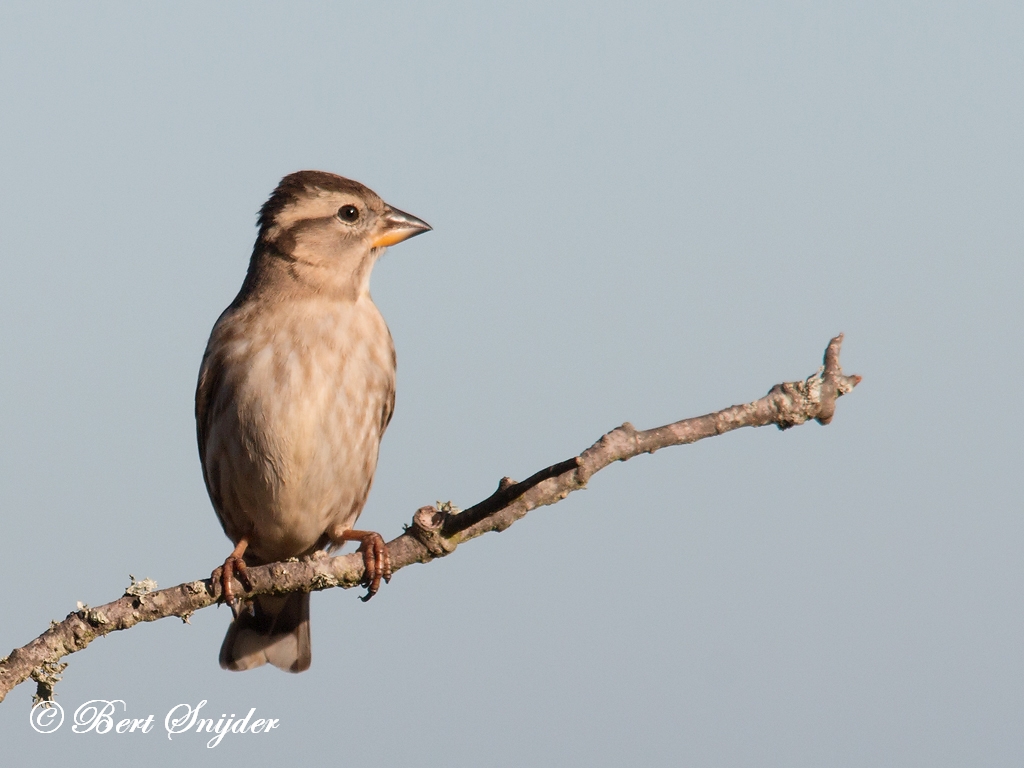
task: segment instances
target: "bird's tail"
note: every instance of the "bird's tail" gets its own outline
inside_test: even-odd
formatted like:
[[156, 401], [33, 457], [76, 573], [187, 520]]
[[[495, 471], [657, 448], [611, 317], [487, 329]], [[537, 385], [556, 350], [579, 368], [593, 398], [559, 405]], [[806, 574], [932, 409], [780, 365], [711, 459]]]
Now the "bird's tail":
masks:
[[311, 661], [309, 617], [310, 596], [306, 591], [282, 595], [263, 595], [253, 598], [250, 605], [244, 606], [229, 628], [221, 647], [219, 661], [222, 668], [237, 671], [247, 670], [269, 663], [282, 670], [297, 673], [309, 668]]

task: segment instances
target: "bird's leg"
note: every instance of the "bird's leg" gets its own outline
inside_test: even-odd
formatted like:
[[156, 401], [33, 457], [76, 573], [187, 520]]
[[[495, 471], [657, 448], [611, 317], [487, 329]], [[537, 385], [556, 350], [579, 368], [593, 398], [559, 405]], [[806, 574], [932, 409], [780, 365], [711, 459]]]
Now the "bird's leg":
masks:
[[378, 592], [381, 579], [389, 583], [392, 573], [390, 557], [388, 549], [380, 534], [372, 531], [362, 531], [349, 529], [335, 533], [331, 531], [330, 538], [334, 544], [340, 545], [346, 541], [360, 541], [359, 552], [363, 553], [364, 569], [363, 585], [367, 587], [367, 594], [361, 598], [364, 602], [370, 599]]
[[222, 599], [231, 609], [234, 615], [238, 616], [238, 601], [235, 595], [232, 584], [233, 577], [237, 577], [246, 589], [252, 588], [249, 582], [243, 555], [248, 545], [248, 539], [243, 537], [238, 543], [235, 548], [225, 561], [223, 565], [214, 570], [211, 577], [214, 581], [219, 580], [222, 588]]

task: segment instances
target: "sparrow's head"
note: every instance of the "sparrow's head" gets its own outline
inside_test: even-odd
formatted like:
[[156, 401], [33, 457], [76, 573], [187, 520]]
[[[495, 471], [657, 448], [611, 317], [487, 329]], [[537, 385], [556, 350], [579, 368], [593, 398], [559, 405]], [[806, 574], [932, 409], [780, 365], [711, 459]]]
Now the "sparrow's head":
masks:
[[300, 171], [284, 177], [260, 211], [257, 251], [267, 251], [286, 260], [297, 277], [317, 287], [351, 289], [358, 293], [367, 289], [371, 267], [385, 248], [432, 229], [427, 223], [388, 205], [374, 192], [358, 182], [322, 171]]

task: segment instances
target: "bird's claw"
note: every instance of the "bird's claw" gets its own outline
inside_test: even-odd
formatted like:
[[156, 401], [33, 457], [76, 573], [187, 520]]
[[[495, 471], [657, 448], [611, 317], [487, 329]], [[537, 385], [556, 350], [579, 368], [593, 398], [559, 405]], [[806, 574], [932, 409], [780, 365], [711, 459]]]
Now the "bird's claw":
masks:
[[224, 564], [213, 571], [211, 578], [215, 583], [220, 581], [222, 601], [230, 607], [235, 618], [239, 615], [241, 602], [236, 596], [233, 586], [233, 579], [237, 578], [245, 589], [251, 589], [251, 584], [247, 572], [245, 563], [242, 557], [232, 554], [225, 560]]
[[376, 533], [372, 533], [363, 539], [358, 550], [363, 554], [364, 570], [362, 585], [367, 588], [367, 593], [359, 599], [365, 602], [372, 598], [379, 590], [381, 579], [386, 583], [390, 581], [392, 571], [389, 551], [382, 537]]

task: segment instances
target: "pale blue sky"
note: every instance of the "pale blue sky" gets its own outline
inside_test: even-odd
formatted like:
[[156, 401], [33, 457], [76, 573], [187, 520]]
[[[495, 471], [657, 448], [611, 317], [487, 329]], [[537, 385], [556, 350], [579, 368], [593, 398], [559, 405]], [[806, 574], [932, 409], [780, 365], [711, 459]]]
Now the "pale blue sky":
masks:
[[154, 766], [327, 761], [339, 765], [537, 766], [698, 765], [714, 766], [1021, 765], [1024, 688], [1020, 463], [1024, 225], [1024, 11], [1015, 3], [517, 3], [503, 10], [479, 4], [205, 3], [93, 4], [5, 2], [0, 11], [0, 569], [6, 592], [0, 654], [27, 642], [82, 601], [95, 605], [118, 597], [132, 573], [167, 586], [206, 575], [229, 551], [200, 479], [192, 413], [195, 378], [209, 328], [240, 285], [255, 233], [255, 213], [282, 174], [311, 167], [353, 176], [436, 230], [392, 249], [375, 271], [372, 287], [399, 351], [398, 403], [362, 526], [396, 536], [418, 506], [440, 499], [466, 506], [488, 495], [502, 475], [521, 477], [573, 454], [625, 419], [645, 428], [761, 396], [774, 383], [812, 374], [830, 335], [846, 331], [845, 368], [866, 378], [829, 427], [745, 431], [608, 468], [584, 491], [444, 560], [404, 570], [368, 605], [340, 590], [313, 596], [313, 670], [302, 675], [221, 672], [216, 656], [229, 614], [213, 609], [104, 638], [71, 659], [57, 698], [70, 711], [89, 698], [125, 699], [131, 716], [162, 715], [182, 702], [282, 719], [270, 735], [229, 738], [212, 751], [196, 736], [35, 734], [28, 725], [29, 684], [0, 704], [3, 763], [137, 761]]

